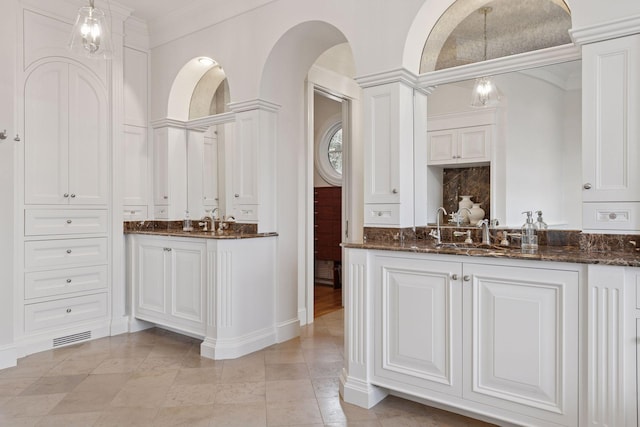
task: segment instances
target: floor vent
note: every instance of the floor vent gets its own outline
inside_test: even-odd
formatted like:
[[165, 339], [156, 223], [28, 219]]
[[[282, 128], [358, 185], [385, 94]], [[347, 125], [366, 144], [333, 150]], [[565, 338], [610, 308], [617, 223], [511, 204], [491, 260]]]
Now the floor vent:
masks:
[[88, 331], [75, 334], [62, 337], [54, 338], [53, 341], [53, 347], [61, 346], [80, 341], [87, 340], [91, 338], [91, 331]]

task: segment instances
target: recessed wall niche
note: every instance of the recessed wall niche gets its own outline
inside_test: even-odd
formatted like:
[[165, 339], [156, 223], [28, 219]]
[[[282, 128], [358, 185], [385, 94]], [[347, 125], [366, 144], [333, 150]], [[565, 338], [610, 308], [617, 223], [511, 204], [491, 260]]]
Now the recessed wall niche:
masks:
[[481, 203], [481, 207], [485, 212], [485, 219], [491, 218], [490, 205], [490, 166], [459, 168], [443, 169], [443, 202], [442, 206], [450, 213], [458, 211], [458, 203], [461, 195], [471, 195], [471, 200], [475, 203]]

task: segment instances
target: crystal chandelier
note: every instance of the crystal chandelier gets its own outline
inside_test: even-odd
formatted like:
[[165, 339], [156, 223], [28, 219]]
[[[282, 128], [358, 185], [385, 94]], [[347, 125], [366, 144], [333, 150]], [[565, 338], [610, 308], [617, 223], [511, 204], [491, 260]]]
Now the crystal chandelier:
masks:
[[[484, 107], [498, 104], [500, 97], [499, 91], [491, 79], [487, 76], [476, 79], [472, 94], [472, 98], [471, 107]], [[484, 39], [484, 53], [483, 60], [487, 61], [487, 14], [492, 11], [492, 7], [484, 7], [478, 11], [484, 15], [484, 29], [483, 33]]]
[[110, 59], [112, 55], [112, 47], [110, 34], [104, 12], [94, 6], [94, 0], [89, 0], [89, 6], [85, 6], [80, 8], [74, 25], [68, 46], [69, 50], [81, 56], [92, 58]]

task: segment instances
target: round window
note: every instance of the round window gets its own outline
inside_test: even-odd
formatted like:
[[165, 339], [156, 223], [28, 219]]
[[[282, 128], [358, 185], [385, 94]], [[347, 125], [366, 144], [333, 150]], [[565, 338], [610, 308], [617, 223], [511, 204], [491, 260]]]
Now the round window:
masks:
[[342, 136], [343, 136], [341, 121], [333, 121], [330, 125], [325, 128], [320, 141], [317, 146], [316, 161], [317, 170], [320, 176], [328, 183], [335, 186], [340, 186], [342, 182], [343, 152]]

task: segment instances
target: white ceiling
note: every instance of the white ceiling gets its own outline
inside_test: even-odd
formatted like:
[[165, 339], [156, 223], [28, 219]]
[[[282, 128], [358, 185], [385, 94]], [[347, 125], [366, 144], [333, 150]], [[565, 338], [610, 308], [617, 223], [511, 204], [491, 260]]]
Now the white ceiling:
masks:
[[192, 5], [201, 0], [114, 0], [118, 3], [129, 8], [133, 9], [132, 15], [145, 21], [152, 22], [159, 18], [170, 14], [178, 10]]

